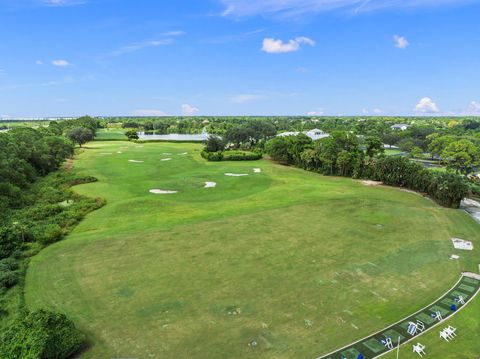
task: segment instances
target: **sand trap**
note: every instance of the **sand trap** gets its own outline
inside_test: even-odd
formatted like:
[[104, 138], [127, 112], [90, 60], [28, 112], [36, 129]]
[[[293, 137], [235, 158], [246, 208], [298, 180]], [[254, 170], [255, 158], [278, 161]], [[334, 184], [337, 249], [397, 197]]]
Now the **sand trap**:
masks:
[[171, 158], [163, 158], [165, 159], [161, 159], [161, 161], [169, 161], [173, 159]]
[[215, 182], [205, 182], [205, 184], [204, 188], [212, 188], [216, 187], [217, 183]]
[[382, 182], [377, 181], [365, 180], [364, 180], [360, 182], [362, 183], [362, 184], [366, 186], [377, 186], [382, 185]]
[[457, 238], [453, 238], [451, 239], [453, 243], [453, 244], [456, 249], [465, 250], [469, 250], [469, 251], [473, 250], [473, 246], [472, 242]]
[[106, 152], [102, 153], [99, 154], [103, 155], [111, 155], [114, 153], [109, 153]]
[[174, 194], [179, 192], [177, 191], [165, 190], [157, 189], [152, 189], [148, 191], [153, 194]]
[[225, 173], [225, 176], [237, 177], [248, 176], [248, 174], [243, 174], [229, 173]]
[[261, 168], [254, 168], [253, 171], [255, 173], [261, 173], [262, 172]]
[[135, 163], [142, 163], [145, 161], [135, 160], [128, 160], [128, 162]]

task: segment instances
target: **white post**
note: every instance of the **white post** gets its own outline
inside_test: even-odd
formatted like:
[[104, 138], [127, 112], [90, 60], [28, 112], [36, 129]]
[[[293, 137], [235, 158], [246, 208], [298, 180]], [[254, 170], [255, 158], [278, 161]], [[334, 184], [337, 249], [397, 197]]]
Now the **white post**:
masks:
[[396, 359], [400, 358], [399, 357], [400, 345], [400, 335], [398, 338], [397, 354], [397, 355]]

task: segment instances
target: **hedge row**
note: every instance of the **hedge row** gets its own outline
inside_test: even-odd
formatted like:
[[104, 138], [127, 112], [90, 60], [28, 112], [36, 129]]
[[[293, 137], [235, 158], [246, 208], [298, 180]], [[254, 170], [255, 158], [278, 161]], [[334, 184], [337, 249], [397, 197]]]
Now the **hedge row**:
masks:
[[205, 159], [209, 161], [249, 161], [258, 160], [262, 158], [262, 154], [261, 153], [242, 151], [206, 152], [208, 151], [204, 150], [201, 152], [201, 156]]

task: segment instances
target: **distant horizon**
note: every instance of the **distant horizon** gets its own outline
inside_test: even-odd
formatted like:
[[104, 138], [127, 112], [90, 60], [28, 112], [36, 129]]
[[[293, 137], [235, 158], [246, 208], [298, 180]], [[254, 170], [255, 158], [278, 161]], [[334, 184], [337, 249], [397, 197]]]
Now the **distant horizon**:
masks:
[[386, 116], [378, 115], [374, 116], [350, 115], [323, 115], [319, 116], [307, 115], [206, 115], [190, 116], [176, 115], [154, 116], [143, 116], [121, 115], [98, 116], [92, 115], [83, 115], [81, 116], [58, 116], [36, 117], [22, 117], [0, 118], [0, 122], [17, 121], [31, 121], [64, 120], [75, 119], [80, 117], [87, 116], [94, 118], [102, 118], [106, 119], [111, 118], [128, 118], [133, 119], [137, 118], [142, 119], [183, 118], [188, 119], [199, 118], [210, 118], [214, 117], [221, 118], [235, 117], [244, 118], [259, 118], [292, 117], [298, 117], [315, 119], [328, 118], [354, 118], [363, 119], [388, 118], [395, 119], [393, 118], [416, 119], [433, 119], [437, 118], [442, 119], [446, 119], [450, 118], [455, 119], [469, 118], [480, 119], [480, 115], [456, 115], [451, 116], [445, 115], [429, 116], [425, 115], [421, 116], [409, 115], [410, 116], [396, 115], [384, 115]]

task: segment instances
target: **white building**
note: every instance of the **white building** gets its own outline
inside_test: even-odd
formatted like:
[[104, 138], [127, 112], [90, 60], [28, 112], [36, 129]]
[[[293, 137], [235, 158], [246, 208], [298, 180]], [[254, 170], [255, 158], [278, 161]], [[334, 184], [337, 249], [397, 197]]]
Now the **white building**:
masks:
[[286, 132], [278, 134], [277, 137], [297, 136], [301, 133], [302, 133], [309, 137], [314, 141], [325, 138], [330, 136], [329, 134], [319, 129], [313, 129], [308, 131], [302, 132]]
[[391, 129], [394, 130], [399, 130], [404, 131], [406, 130], [411, 126], [407, 124], [395, 124], [391, 126]]
[[307, 131], [305, 134], [309, 137], [314, 141], [328, 137], [329, 137], [329, 134], [322, 131], [323, 130], [317, 129], [312, 129], [314, 130]]

